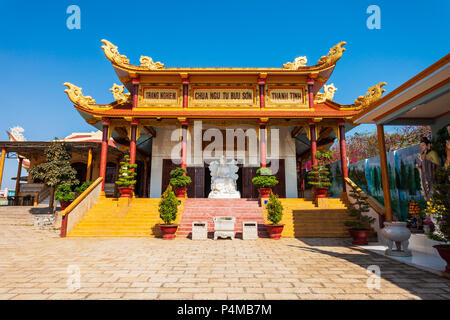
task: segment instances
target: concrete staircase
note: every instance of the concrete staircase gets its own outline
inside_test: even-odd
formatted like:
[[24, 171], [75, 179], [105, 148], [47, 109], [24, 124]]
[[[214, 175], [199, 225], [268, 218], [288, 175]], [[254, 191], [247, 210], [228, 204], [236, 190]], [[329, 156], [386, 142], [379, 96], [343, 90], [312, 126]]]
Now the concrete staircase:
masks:
[[[67, 237], [158, 237], [162, 235], [157, 224], [163, 223], [159, 216], [158, 205], [160, 199], [156, 198], [136, 198], [132, 200], [128, 206], [127, 199], [107, 198], [101, 198], [97, 204], [92, 209], [86, 213], [80, 222], [68, 233]], [[179, 207], [177, 219], [174, 223], [179, 223], [181, 214], [183, 211], [183, 200]]]
[[213, 239], [214, 228], [213, 217], [218, 216], [229, 216], [236, 217], [235, 230], [236, 238], [242, 238], [242, 221], [256, 221], [258, 224], [258, 233], [260, 237], [267, 237], [267, 233], [264, 224], [265, 223], [262, 210], [256, 199], [247, 199], [243, 198], [239, 199], [226, 199], [190, 198], [186, 200], [180, 226], [177, 235], [179, 237], [191, 237], [193, 221], [208, 221], [208, 237]]
[[[310, 238], [322, 238], [349, 237], [348, 229], [343, 223], [348, 220], [354, 220], [356, 219], [348, 214], [346, 205], [339, 199], [332, 198], [324, 199], [323, 207], [317, 207], [315, 203], [309, 199], [295, 199], [288, 198], [284, 199], [280, 199], [284, 209], [281, 224], [285, 224], [282, 235], [283, 237]], [[267, 220], [267, 211], [264, 207], [264, 215]]]

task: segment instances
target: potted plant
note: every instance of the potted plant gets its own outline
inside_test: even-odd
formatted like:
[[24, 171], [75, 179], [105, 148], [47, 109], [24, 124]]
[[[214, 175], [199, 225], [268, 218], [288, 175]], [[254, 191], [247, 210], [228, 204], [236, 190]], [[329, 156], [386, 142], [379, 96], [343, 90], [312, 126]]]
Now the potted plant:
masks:
[[314, 191], [315, 197], [320, 198], [326, 198], [327, 190], [331, 186], [330, 177], [330, 172], [327, 166], [327, 164], [331, 162], [333, 157], [331, 150], [328, 150], [323, 152], [317, 151], [315, 157], [318, 161], [318, 165], [312, 165], [312, 169], [308, 173], [308, 183], [314, 187]]
[[58, 186], [55, 192], [55, 200], [60, 201], [60, 205], [62, 210], [65, 210], [73, 201], [76, 197], [75, 196], [75, 192], [73, 192], [70, 184], [63, 184]]
[[356, 220], [345, 221], [345, 226], [349, 227], [349, 232], [352, 238], [352, 244], [357, 245], [367, 245], [368, 243], [367, 239], [369, 235], [370, 231], [370, 224], [375, 223], [375, 218], [368, 216], [362, 214], [369, 211], [369, 205], [367, 199], [369, 198], [362, 193], [361, 194], [356, 186], [351, 186], [350, 197], [356, 201], [353, 203], [349, 203], [349, 207], [348, 211], [351, 216], [356, 217]]
[[257, 176], [252, 179], [252, 183], [257, 187], [260, 195], [260, 198], [268, 198], [270, 193], [271, 193], [271, 188], [278, 184], [278, 181], [275, 176], [272, 175], [272, 171], [268, 168], [263, 167], [258, 169], [257, 170], [256, 172]]
[[186, 175], [187, 171], [183, 168], [176, 168], [170, 172], [171, 179], [170, 180], [170, 184], [173, 188], [177, 198], [185, 198], [186, 192], [186, 186], [192, 182], [191, 178], [190, 177]]
[[437, 250], [439, 254], [447, 263], [445, 271], [450, 274], [450, 166], [439, 168], [436, 173], [437, 184], [433, 185], [433, 189], [434, 191], [428, 203], [424, 213], [429, 214], [434, 223], [434, 230], [426, 235], [433, 240], [443, 242], [443, 244], [432, 246]]
[[79, 186], [74, 189], [74, 190], [76, 197], [77, 197], [83, 193], [92, 183], [91, 181], [87, 181], [85, 182]]
[[133, 187], [136, 182], [135, 178], [136, 174], [133, 169], [137, 168], [137, 164], [130, 164], [128, 155], [125, 155], [123, 159], [120, 163], [119, 175], [118, 179], [115, 183], [118, 185], [120, 193], [121, 193], [121, 197], [128, 198], [130, 197], [133, 190]]
[[272, 224], [266, 224], [266, 228], [268, 232], [271, 239], [281, 239], [281, 234], [283, 230], [284, 224], [279, 224], [282, 218], [283, 207], [280, 201], [277, 196], [270, 192], [269, 196], [269, 200], [266, 207], [268, 213], [267, 218]]
[[176, 224], [172, 224], [172, 221], [176, 220], [179, 202], [174, 193], [171, 186], [169, 185], [166, 190], [163, 194], [159, 203], [159, 209], [160, 217], [164, 222], [164, 224], [159, 224], [159, 226], [163, 235], [163, 239], [170, 240], [175, 238], [175, 232], [177, 231], [178, 225]]

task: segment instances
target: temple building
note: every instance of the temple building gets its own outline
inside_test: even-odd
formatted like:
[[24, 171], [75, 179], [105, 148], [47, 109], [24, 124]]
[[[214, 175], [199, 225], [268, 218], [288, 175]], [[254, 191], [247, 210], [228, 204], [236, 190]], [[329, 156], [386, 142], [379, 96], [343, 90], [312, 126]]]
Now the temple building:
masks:
[[[111, 89], [115, 101], [108, 104], [99, 104], [90, 96], [84, 96], [81, 88], [68, 82], [64, 83], [67, 95], [85, 121], [102, 131], [104, 147], [111, 136], [116, 144], [129, 151], [131, 162], [138, 164], [138, 180], [135, 189], [136, 197], [159, 198], [168, 184], [170, 171], [179, 166], [186, 168], [193, 181], [188, 187], [188, 198], [207, 198], [211, 184], [208, 163], [223, 156], [238, 161], [239, 166], [237, 186], [243, 198], [258, 198], [257, 189], [250, 183], [258, 167], [271, 167], [279, 182], [273, 191], [283, 198], [297, 198], [301, 189], [298, 172], [302, 162], [309, 161], [316, 162], [314, 155], [318, 148], [330, 146], [336, 138], [340, 140], [342, 159], [346, 159], [345, 142], [345, 130], [353, 127], [349, 120], [361, 111], [367, 97], [362, 97], [352, 105], [342, 105], [332, 100], [336, 89], [333, 84], [326, 85], [338, 61], [345, 50], [345, 42], [340, 42], [335, 46], [313, 66], [307, 66], [307, 57], [299, 57], [279, 68], [185, 68], [169, 67], [146, 56], [140, 56], [140, 65], [132, 65], [127, 57], [119, 53], [117, 46], [106, 40], [102, 40], [102, 49], [115, 70], [121, 85], [114, 83]], [[99, 175], [105, 177], [109, 155], [105, 147], [102, 152]], [[381, 84], [373, 87], [368, 95], [381, 97]], [[347, 176], [345, 160], [343, 166], [343, 180]]]

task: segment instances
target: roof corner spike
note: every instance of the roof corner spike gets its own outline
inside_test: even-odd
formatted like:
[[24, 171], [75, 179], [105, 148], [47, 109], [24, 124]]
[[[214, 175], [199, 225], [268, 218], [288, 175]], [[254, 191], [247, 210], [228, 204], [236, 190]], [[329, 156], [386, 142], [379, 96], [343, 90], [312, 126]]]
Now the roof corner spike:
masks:
[[121, 55], [118, 50], [118, 47], [113, 44], [109, 41], [105, 39], [101, 39], [101, 43], [105, 44], [101, 47], [103, 50], [105, 55], [112, 63], [117, 65], [120, 66], [124, 66], [129, 65], [129, 60], [125, 55]]
[[343, 53], [343, 52], [347, 49], [342, 47], [347, 44], [344, 40], [330, 49], [329, 53], [325, 56], [322, 56], [318, 61], [318, 65], [325, 66], [330, 66], [335, 65], [337, 61], [341, 58]]
[[354, 102], [355, 107], [358, 109], [365, 109], [380, 99], [382, 95], [386, 90], [382, 88], [384, 86], [388, 84], [385, 82], [381, 82], [369, 88], [368, 87], [368, 91], [365, 96], [359, 96]]
[[84, 96], [82, 93], [82, 88], [78, 87], [73, 84], [66, 82], [62, 85], [68, 87], [64, 91], [72, 102], [73, 103], [79, 106], [87, 108], [91, 108], [95, 105], [96, 101], [90, 96]]

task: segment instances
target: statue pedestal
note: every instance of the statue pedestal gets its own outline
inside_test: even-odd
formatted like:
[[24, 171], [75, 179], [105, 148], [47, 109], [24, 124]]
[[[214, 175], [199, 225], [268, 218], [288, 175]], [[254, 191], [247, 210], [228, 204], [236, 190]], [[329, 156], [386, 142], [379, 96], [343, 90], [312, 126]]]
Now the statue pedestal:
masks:
[[234, 193], [222, 193], [216, 192], [211, 191], [209, 194], [208, 198], [222, 198], [226, 199], [237, 198], [241, 198], [241, 195], [239, 191], [237, 191]]

